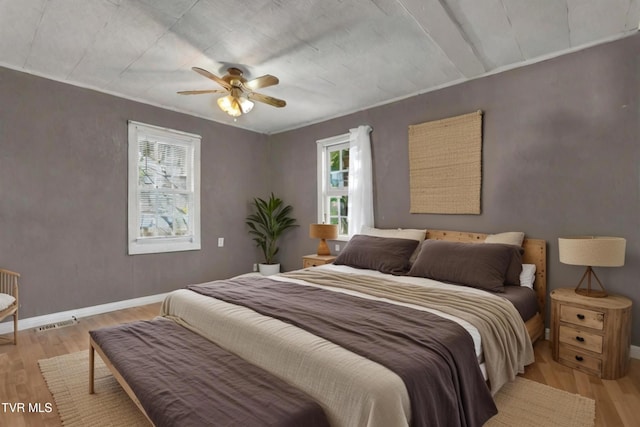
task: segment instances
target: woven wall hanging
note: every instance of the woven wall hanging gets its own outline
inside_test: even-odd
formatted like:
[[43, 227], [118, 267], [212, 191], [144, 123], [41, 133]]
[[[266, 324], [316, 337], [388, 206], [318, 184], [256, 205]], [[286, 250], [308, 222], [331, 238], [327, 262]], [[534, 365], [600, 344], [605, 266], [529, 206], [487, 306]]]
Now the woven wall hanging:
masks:
[[464, 214], [481, 214], [480, 206], [482, 171], [482, 110], [468, 114], [409, 126], [410, 211], [410, 213]]

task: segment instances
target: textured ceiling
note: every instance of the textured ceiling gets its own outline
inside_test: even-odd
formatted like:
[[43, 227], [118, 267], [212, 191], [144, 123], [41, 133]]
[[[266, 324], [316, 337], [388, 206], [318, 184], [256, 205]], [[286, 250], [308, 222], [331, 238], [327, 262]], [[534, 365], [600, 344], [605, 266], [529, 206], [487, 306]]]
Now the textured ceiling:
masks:
[[[68, 83], [110, 93], [264, 133], [273, 133], [334, 117], [584, 47], [637, 32], [640, 15], [639, 0], [223, 0], [0, 0], [0, 65]], [[280, 84], [257, 91], [287, 101], [287, 107], [280, 109], [257, 103], [252, 112], [235, 121], [217, 108], [214, 95], [177, 96], [179, 90], [216, 89], [216, 84], [190, 70], [194, 65], [222, 76], [230, 65], [242, 68], [248, 78], [271, 74], [280, 78]]]

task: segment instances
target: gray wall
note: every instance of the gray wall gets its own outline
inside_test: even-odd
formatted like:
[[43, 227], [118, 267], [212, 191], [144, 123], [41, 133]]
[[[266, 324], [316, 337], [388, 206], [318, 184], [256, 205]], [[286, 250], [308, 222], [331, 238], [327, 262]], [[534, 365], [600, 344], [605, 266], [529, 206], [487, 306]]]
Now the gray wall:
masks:
[[[249, 271], [258, 254], [247, 234], [244, 222], [251, 198], [269, 193], [269, 175], [265, 158], [268, 153], [267, 136], [76, 87], [6, 69], [0, 67], [0, 267], [21, 272], [21, 318], [29, 317], [166, 292], [186, 285], [225, 277]], [[127, 119], [196, 133], [202, 136], [201, 187], [202, 251], [127, 256]], [[225, 237], [225, 247], [217, 248], [217, 237]]]
[[[283, 237], [280, 260], [287, 271], [301, 266], [301, 255], [315, 252], [317, 242], [308, 237], [308, 224], [316, 221], [316, 140], [346, 132], [350, 128], [365, 123], [372, 126], [376, 225], [380, 227], [418, 227], [493, 232], [519, 230], [548, 241], [548, 273], [550, 289], [575, 285], [583, 269], [558, 263], [557, 237], [576, 234], [618, 235], [628, 238], [626, 265], [621, 268], [601, 268], [596, 271], [610, 291], [627, 295], [634, 301], [633, 344], [640, 345], [640, 176], [639, 111], [640, 69], [640, 35], [515, 70], [509, 71], [281, 134], [267, 136], [1, 68], [0, 72], [0, 266], [22, 272], [22, 318], [165, 292], [188, 284], [221, 278], [248, 271], [259, 256], [246, 232], [244, 221], [252, 196], [266, 196], [271, 189], [293, 207], [300, 226]], [[202, 251], [128, 256], [126, 237], [126, 120], [133, 120], [202, 134]], [[409, 215], [407, 126], [477, 110], [484, 110], [482, 215]], [[225, 248], [216, 248], [217, 237], [225, 237]]]
[[[596, 268], [597, 273], [609, 291], [629, 296], [634, 302], [632, 339], [633, 345], [640, 345], [640, 152], [639, 92], [640, 88], [640, 34], [628, 38], [536, 64], [479, 79], [300, 129], [270, 136], [273, 191], [293, 205], [302, 227], [291, 234], [283, 244], [281, 260], [286, 269], [299, 267], [302, 254], [314, 253], [317, 242], [308, 238], [308, 224], [316, 221], [316, 140], [346, 132], [349, 128], [364, 124], [372, 125], [376, 227], [417, 227], [487, 232], [518, 230], [548, 241], [548, 284], [550, 289], [576, 286], [584, 268], [559, 264], [557, 242], [559, 236], [590, 234], [622, 236], [627, 239], [626, 265], [621, 268]], [[482, 215], [433, 215], [409, 213], [407, 127], [412, 124], [468, 113], [478, 109], [484, 110]]]

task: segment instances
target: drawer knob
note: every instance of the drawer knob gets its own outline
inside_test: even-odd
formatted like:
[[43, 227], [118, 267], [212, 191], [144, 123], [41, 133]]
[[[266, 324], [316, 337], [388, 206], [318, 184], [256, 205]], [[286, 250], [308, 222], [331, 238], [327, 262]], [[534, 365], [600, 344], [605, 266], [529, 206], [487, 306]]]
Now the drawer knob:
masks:
[[577, 318], [580, 320], [584, 320], [585, 318], [586, 317], [582, 314], [577, 314]]
[[576, 336], [576, 338], [575, 339], [580, 342], [584, 342], [585, 340], [584, 338], [580, 336]]
[[582, 356], [580, 356], [576, 355], [575, 358], [577, 361], [582, 362], [584, 360]]

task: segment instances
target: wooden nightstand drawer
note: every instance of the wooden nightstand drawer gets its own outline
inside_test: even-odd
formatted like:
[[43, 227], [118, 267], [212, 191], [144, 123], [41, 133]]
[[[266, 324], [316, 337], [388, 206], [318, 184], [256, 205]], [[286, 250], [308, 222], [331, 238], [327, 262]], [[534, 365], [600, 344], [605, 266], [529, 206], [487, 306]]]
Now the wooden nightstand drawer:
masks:
[[598, 358], [577, 350], [573, 347], [564, 343], [560, 343], [559, 350], [559, 357], [564, 364], [571, 367], [591, 373], [601, 376], [602, 366], [602, 360]]
[[303, 268], [315, 267], [326, 264], [332, 263], [337, 257], [332, 255], [325, 256], [321, 255], [311, 254], [312, 255], [303, 256]]
[[603, 347], [603, 337], [599, 335], [582, 330], [567, 326], [561, 325], [559, 329], [559, 338], [560, 342], [591, 351], [595, 353], [602, 353]]
[[562, 305], [560, 311], [560, 321], [595, 329], [602, 330], [604, 327], [604, 313], [599, 311], [591, 310], [568, 305]]
[[303, 259], [303, 268], [313, 267], [324, 264], [325, 263], [319, 263], [315, 260], [307, 259]]

